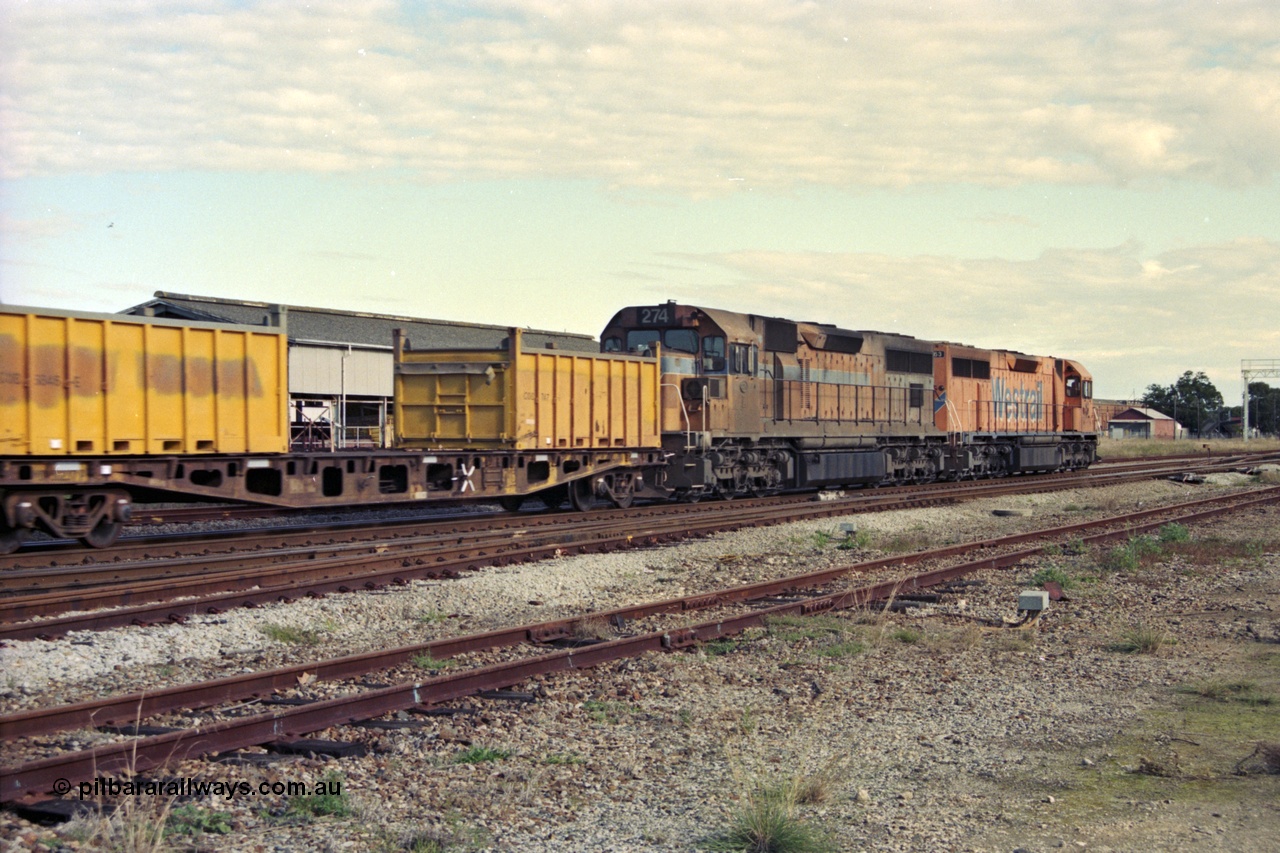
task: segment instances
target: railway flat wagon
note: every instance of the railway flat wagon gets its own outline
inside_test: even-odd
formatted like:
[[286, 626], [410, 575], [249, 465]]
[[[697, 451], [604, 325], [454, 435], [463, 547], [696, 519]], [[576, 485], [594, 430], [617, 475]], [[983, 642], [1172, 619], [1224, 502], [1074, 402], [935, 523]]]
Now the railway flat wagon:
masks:
[[661, 465], [659, 360], [652, 357], [574, 353], [524, 349], [519, 329], [512, 329], [504, 349], [413, 350], [397, 335], [395, 350], [395, 442], [398, 449], [425, 451], [429, 481], [441, 486], [459, 482], [462, 495], [500, 491], [507, 506], [515, 506], [526, 496], [537, 492], [554, 504], [565, 498], [580, 506], [599, 496], [625, 507], [644, 486], [644, 470]]

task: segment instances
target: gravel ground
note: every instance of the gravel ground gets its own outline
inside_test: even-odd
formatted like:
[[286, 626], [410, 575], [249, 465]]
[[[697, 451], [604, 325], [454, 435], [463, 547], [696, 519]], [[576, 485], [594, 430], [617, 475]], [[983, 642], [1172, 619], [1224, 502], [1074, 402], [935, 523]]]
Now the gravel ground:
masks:
[[[372, 754], [362, 759], [307, 758], [264, 766], [183, 765], [175, 774], [237, 782], [314, 781], [332, 772], [343, 780], [345, 816], [306, 816], [284, 796], [212, 797], [184, 804], [169, 823], [224, 820], [228, 834], [170, 836], [174, 845], [243, 850], [386, 849], [530, 850], [690, 850], [728, 826], [733, 812], [760, 786], [807, 782], [811, 793], [795, 812], [839, 850], [1198, 849], [1271, 850], [1280, 834], [1280, 777], [1230, 773], [1259, 740], [1280, 741], [1280, 658], [1280, 511], [1269, 509], [1194, 528], [1197, 541], [1253, 541], [1252, 550], [1214, 548], [1114, 570], [1100, 570], [1098, 555], [1064, 553], [996, 574], [937, 605], [891, 614], [858, 613], [802, 620], [695, 651], [652, 656], [525, 685], [538, 699], [526, 704], [475, 700], [451, 717], [405, 718], [401, 730], [341, 729], [317, 736], [365, 742]], [[456, 581], [428, 581], [384, 593], [335, 596], [158, 628], [122, 630], [0, 647], [0, 705], [7, 711], [224, 675], [803, 572], [907, 550], [1065, 523], [1100, 513], [1199, 497], [1235, 485], [1151, 483], [885, 513], [726, 534], [673, 547], [486, 570]], [[103, 847], [103, 827], [88, 821], [49, 831], [0, 815], [0, 850]], [[1230, 720], [1234, 741], [1176, 690], [1243, 673], [1258, 701], [1220, 704], [1259, 719]], [[1017, 592], [1046, 567], [1079, 581], [1038, 623], [1024, 629], [992, 627], [1015, 614]], [[1153, 654], [1124, 654], [1109, 648], [1137, 631], [1170, 639]], [[849, 520], [869, 539], [866, 549], [843, 552], [828, 535]], [[127, 801], [142, 811], [176, 805], [161, 796]], [[77, 731], [63, 745], [95, 743], [102, 735]], [[272, 640], [282, 626], [296, 629], [303, 642]], [[993, 509], [1030, 509], [1030, 516], [996, 517]]]

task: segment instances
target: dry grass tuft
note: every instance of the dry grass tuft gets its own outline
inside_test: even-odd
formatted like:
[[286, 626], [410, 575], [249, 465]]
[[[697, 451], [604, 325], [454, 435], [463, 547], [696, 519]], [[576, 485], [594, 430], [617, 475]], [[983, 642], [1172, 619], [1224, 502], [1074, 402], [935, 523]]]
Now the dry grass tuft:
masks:
[[573, 627], [574, 637], [580, 640], [607, 640], [613, 637], [613, 630], [606, 620], [597, 617], [576, 622]]
[[126, 796], [114, 809], [102, 808], [102, 803], [97, 804], [101, 810], [80, 814], [63, 826], [62, 835], [77, 841], [82, 849], [118, 851], [122, 853], [158, 853], [170, 847], [166, 842], [166, 827], [174, 802], [172, 797], [142, 797]]

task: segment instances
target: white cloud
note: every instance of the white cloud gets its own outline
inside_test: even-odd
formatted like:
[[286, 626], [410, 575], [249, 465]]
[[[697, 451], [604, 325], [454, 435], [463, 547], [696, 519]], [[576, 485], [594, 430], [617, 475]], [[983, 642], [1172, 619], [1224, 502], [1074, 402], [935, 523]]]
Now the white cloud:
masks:
[[476, 3], [472, 4], [316, 3], [305, 6], [219, 2], [22, 4], [0, 0], [5, 19], [0, 54], [0, 149], [3, 175], [183, 169], [344, 171], [405, 167], [430, 180], [537, 176], [583, 178], [619, 187], [651, 187], [696, 194], [811, 184], [896, 186], [949, 182], [1007, 185], [1027, 181], [1114, 183], [1187, 176], [1235, 184], [1270, 179], [1280, 156], [1280, 59], [1273, 46], [1280, 20], [1276, 4], [1094, 4], [1044, 6], [990, 1], [928, 7], [913, 4], [765, 2], [721, 4]]

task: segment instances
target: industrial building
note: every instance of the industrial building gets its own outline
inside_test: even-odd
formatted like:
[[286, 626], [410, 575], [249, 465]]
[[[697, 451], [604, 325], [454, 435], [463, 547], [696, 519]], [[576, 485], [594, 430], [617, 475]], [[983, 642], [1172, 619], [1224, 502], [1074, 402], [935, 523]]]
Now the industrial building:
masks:
[[1137, 406], [1131, 406], [1111, 416], [1107, 425], [1107, 434], [1114, 439], [1138, 438], [1153, 439], [1173, 439], [1183, 437], [1184, 428], [1172, 418], [1152, 408]]
[[[208, 297], [157, 291], [154, 298], [119, 313], [217, 323], [283, 326], [287, 334], [292, 447], [301, 450], [388, 446], [388, 416], [393, 393], [392, 330], [402, 329], [414, 349], [484, 348], [501, 346], [508, 335], [508, 327]], [[530, 329], [522, 332], [525, 347], [599, 352], [599, 344], [592, 336]]]

